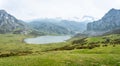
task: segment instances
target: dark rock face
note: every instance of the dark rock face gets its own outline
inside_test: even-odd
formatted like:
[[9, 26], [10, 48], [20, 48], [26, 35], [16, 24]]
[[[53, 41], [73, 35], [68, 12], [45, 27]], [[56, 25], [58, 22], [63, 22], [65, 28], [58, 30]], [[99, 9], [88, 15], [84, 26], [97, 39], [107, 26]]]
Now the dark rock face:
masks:
[[101, 32], [105, 32], [110, 31], [115, 29], [119, 29], [120, 27], [120, 10], [112, 9], [107, 13], [106, 12], [105, 16], [103, 16], [103, 18], [97, 21], [91, 22], [93, 23], [88, 23], [87, 27], [87, 31]]
[[27, 27], [23, 21], [17, 19], [13, 16], [9, 14], [4, 10], [0, 10], [0, 32], [1, 34], [8, 33], [27, 33], [27, 29], [28, 31]]

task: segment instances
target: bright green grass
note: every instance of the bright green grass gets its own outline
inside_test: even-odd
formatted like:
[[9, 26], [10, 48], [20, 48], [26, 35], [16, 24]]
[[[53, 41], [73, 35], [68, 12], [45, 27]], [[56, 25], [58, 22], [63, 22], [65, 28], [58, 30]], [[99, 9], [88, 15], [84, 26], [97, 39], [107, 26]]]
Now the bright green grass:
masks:
[[112, 40], [116, 39], [120, 39], [120, 34], [114, 34], [112, 35], [104, 36], [100, 37], [102, 36], [94, 37], [90, 37], [86, 39], [88, 42], [88, 43], [93, 42], [101, 42], [106, 40], [103, 38], [108, 38]]
[[82, 53], [78, 50], [75, 50], [71, 51], [61, 51], [51, 52], [34, 55], [20, 56], [9, 57], [5, 58], [0, 58], [0, 65], [3, 66], [103, 66], [101, 65], [108, 66], [119, 66], [120, 64], [120, 58], [119, 54], [105, 54], [107, 53], [103, 54], [105, 53], [99, 54], [93, 53], [89, 54], [91, 53], [86, 54], [88, 53], [84, 53], [80, 54]]
[[5, 51], [9, 52], [10, 51], [24, 51], [22, 50], [29, 51], [35, 51], [33, 52], [38, 51], [44, 51], [49, 49], [63, 46], [69, 44], [69, 42], [67, 43], [68, 42], [64, 43], [63, 41], [63, 43], [59, 43], [55, 44], [57, 43], [51, 44], [37, 44], [39, 45], [35, 44], [28, 44], [24, 43], [23, 39], [25, 38], [32, 37], [34, 36], [19, 35], [13, 34], [15, 35], [11, 34], [0, 34], [0, 50], [1, 52]]
[[105, 40], [101, 37], [92, 37], [85, 39], [89, 42], [94, 42], [103, 41]]
[[[100, 47], [92, 49], [76, 49], [67, 51], [52, 51], [44, 52], [42, 51], [48, 50], [52, 48], [55, 48], [70, 44], [70, 42], [54, 44], [39, 45], [29, 44], [25, 44], [22, 40], [27, 37], [31, 37], [32, 36], [16, 35], [9, 34], [11, 35], [5, 34], [7, 35], [0, 35], [0, 54], [5, 53], [13, 52], [26, 51], [30, 51], [34, 52], [32, 54], [17, 56], [19, 55], [7, 57], [1, 57], [0, 60], [0, 66], [120, 66], [120, 45], [115, 46], [117, 47], [112, 47], [112, 45], [110, 45], [106, 47]], [[87, 38], [91, 41], [97, 41], [101, 39], [102, 41], [101, 37], [93, 37], [91, 38]], [[116, 35], [109, 35], [111, 36], [106, 36], [114, 39], [120, 37], [120, 36]]]

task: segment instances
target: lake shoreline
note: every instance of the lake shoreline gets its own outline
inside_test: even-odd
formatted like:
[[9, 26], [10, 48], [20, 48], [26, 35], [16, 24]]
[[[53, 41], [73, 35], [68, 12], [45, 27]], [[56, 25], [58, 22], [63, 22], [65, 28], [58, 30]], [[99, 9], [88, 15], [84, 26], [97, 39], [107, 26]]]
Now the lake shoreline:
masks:
[[65, 36], [51, 36], [47, 35], [45, 36], [39, 36], [31, 38], [25, 38], [24, 41], [26, 44], [45, 44], [56, 43], [65, 42], [73, 36], [63, 35]]

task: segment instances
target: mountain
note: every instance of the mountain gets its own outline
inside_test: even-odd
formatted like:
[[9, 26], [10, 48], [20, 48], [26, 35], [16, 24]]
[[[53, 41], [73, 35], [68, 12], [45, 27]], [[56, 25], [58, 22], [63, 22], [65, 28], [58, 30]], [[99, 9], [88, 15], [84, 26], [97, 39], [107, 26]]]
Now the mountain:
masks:
[[21, 20], [19, 20], [10, 14], [9, 14], [4, 10], [0, 10], [0, 33], [3, 34], [7, 33], [22, 34], [33, 34], [38, 35], [53, 34], [62, 34], [60, 35], [65, 34], [74, 34], [84, 32], [82, 31], [86, 30], [86, 27], [88, 22], [79, 22], [67, 20], [59, 19], [51, 19], [47, 18], [49, 19], [43, 19], [35, 20], [31, 21], [33, 22], [27, 23]]
[[84, 16], [81, 18], [75, 17], [75, 19], [73, 20], [61, 20], [61, 22], [59, 22], [59, 25], [64, 27], [67, 28], [67, 29], [72, 31], [76, 33], [81, 33], [85, 31], [86, 29], [87, 31], [87, 24], [90, 22], [92, 22], [96, 19], [94, 17], [90, 16]]
[[120, 10], [114, 9], [112, 9], [102, 17], [103, 18], [97, 21], [91, 22], [93, 23], [88, 23], [87, 26], [87, 30], [90, 34], [90, 32], [94, 34], [96, 33], [97, 35], [97, 33], [101, 34], [112, 30], [119, 29], [120, 27]]
[[80, 33], [84, 31], [85, 29], [86, 31], [87, 22], [79, 22], [66, 20], [61, 20], [61, 22], [55, 23], [58, 25], [66, 28], [66, 29], [75, 33]]
[[109, 31], [103, 34], [104, 35], [116, 34], [120, 34], [120, 29], [115, 29], [110, 31]]
[[120, 28], [120, 10], [112, 9], [107, 13], [106, 12], [105, 16], [103, 16], [103, 18], [97, 21], [95, 21], [92, 23], [88, 23], [87, 28], [87, 30], [92, 31], [107, 31], [115, 29]]
[[4, 10], [0, 10], [0, 32], [1, 34], [10, 33], [16, 33], [23, 34], [27, 34], [29, 30], [27, 27], [28, 27], [26, 23], [22, 21], [17, 19], [13, 16], [9, 14]]
[[50, 34], [74, 34], [84, 32], [82, 31], [86, 30], [86, 27], [88, 22], [79, 22], [67, 20], [59, 19], [36, 19], [38, 20], [34, 20], [29, 23], [29, 25], [30, 25], [35, 29], [39, 31], [44, 32]]
[[44, 21], [33, 21], [28, 24], [33, 27], [35, 29], [46, 34], [62, 34], [60, 35], [65, 34], [72, 34], [72, 32], [63, 27], [60, 26], [50, 22]]

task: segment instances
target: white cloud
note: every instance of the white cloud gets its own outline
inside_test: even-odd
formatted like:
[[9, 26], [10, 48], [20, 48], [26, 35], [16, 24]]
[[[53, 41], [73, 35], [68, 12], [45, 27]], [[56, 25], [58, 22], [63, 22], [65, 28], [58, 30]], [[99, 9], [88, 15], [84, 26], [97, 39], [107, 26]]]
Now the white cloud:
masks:
[[43, 17], [41, 18], [48, 17], [53, 18], [57, 17], [68, 18], [77, 17], [81, 18], [82, 16], [87, 15], [92, 16], [97, 18], [101, 18], [109, 9], [114, 8], [120, 9], [120, 0], [0, 0], [0, 8], [3, 9], [4, 9], [13, 15], [20, 19], [26, 20], [35, 18], [39, 18]]

